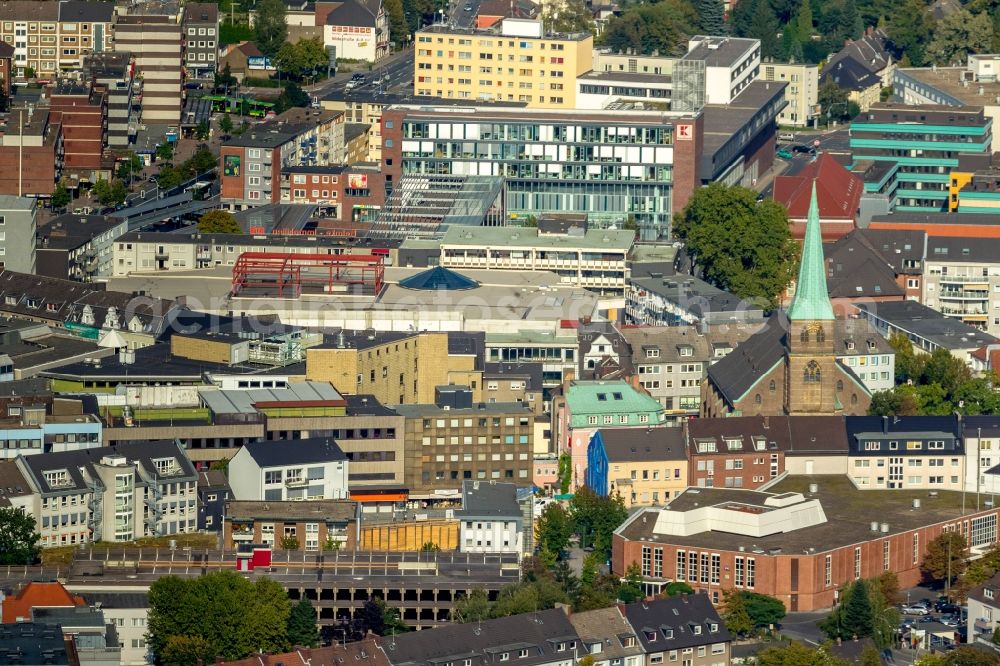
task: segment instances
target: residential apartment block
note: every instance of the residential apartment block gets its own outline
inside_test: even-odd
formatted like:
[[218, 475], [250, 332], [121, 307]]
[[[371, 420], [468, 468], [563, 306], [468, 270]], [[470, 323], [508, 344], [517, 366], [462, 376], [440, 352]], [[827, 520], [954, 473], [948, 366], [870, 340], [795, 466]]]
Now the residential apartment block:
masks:
[[84, 78], [96, 86], [103, 86], [107, 92], [107, 117], [106, 140], [108, 147], [117, 148], [128, 146], [131, 139], [138, 131], [142, 82], [136, 79], [136, 67], [131, 53], [123, 52], [106, 52], [87, 56], [84, 60]]
[[34, 107], [10, 109], [9, 116], [11, 121], [0, 140], [0, 163], [11, 165], [11, 168], [0, 170], [0, 194], [22, 197], [32, 196], [42, 198], [51, 196], [60, 177], [63, 165], [63, 134], [58, 115], [43, 107]]
[[967, 629], [968, 643], [974, 643], [985, 644], [992, 651], [994, 633], [1000, 624], [1000, 574], [995, 574], [992, 578], [969, 592], [967, 601], [968, 607]]
[[36, 223], [37, 210], [34, 200], [27, 197], [0, 195], [0, 268], [30, 274], [36, 273], [35, 237], [37, 228]]
[[33, 505], [30, 511], [35, 518], [43, 547], [102, 541], [132, 541], [140, 537], [192, 532], [197, 531], [197, 475], [184, 450], [173, 441], [148, 441], [134, 444], [120, 444], [115, 448], [93, 448], [17, 458], [17, 464], [33, 493]]
[[1000, 254], [1000, 239], [928, 236], [926, 240], [926, 254], [922, 301], [927, 306], [945, 315], [1000, 337]]
[[176, 125], [180, 122], [182, 106], [181, 94], [183, 78], [183, 52], [184, 42], [178, 6], [168, 1], [131, 7], [128, 14], [119, 15], [115, 25], [115, 51], [131, 53], [135, 59], [137, 73], [142, 79], [142, 121], [146, 124]]
[[618, 428], [597, 430], [588, 446], [587, 458], [586, 485], [600, 496], [621, 496], [627, 507], [665, 503], [682, 492], [688, 486], [688, 470], [686, 449], [681, 429]]
[[38, 77], [50, 77], [60, 72], [79, 69], [86, 54], [110, 51], [114, 46], [114, 5], [103, 2], [79, 0], [63, 0], [41, 3], [24, 0], [14, 0], [0, 5], [0, 40], [14, 46], [13, 76], [24, 76], [27, 69], [32, 69]]
[[[244, 544], [264, 544], [276, 550], [298, 550], [313, 552], [335, 548], [353, 549], [356, 545], [355, 530], [358, 517], [358, 504], [354, 502], [307, 499], [292, 501], [228, 501], [225, 508], [223, 538], [227, 548], [235, 549]], [[288, 549], [291, 539], [295, 541], [297, 547]]]
[[[459, 552], [495, 553], [499, 552], [525, 554], [525, 518], [517, 497], [517, 486], [513, 483], [499, 483], [492, 481], [462, 481], [462, 509], [454, 513], [459, 522]], [[529, 522], [528, 529], [533, 529]]]
[[219, 7], [213, 3], [193, 3], [184, 4], [183, 11], [182, 28], [186, 45], [184, 52], [184, 63], [188, 77], [198, 79], [209, 78], [216, 72], [219, 49]]
[[329, 500], [347, 499], [348, 495], [348, 461], [340, 447], [329, 438], [311, 438], [283, 441], [254, 442], [244, 445], [229, 462], [230, 484], [235, 499], [241, 501]]
[[906, 417], [902, 419], [886, 417], [847, 417], [846, 422], [849, 448], [848, 472], [852, 482], [860, 488], [963, 490], [965, 485], [964, 468], [966, 457], [960, 433], [955, 433], [956, 420], [950, 417]]
[[63, 173], [95, 183], [106, 171], [102, 162], [105, 143], [108, 111], [108, 95], [101, 87], [96, 88], [71, 81], [60, 81], [51, 88], [50, 113], [54, 122], [58, 122], [62, 128], [64, 162]]
[[625, 290], [628, 258], [635, 239], [635, 233], [627, 230], [573, 229], [563, 233], [544, 232], [538, 229], [515, 227], [471, 227], [451, 226], [440, 243], [439, 265], [451, 268], [483, 268], [489, 270], [540, 270], [551, 271], [559, 275], [562, 283], [607, 293], [621, 293]]
[[807, 127], [819, 117], [820, 109], [818, 103], [818, 66], [804, 63], [778, 63], [768, 62], [761, 65], [760, 78], [765, 81], [777, 81], [789, 83], [785, 90], [785, 98], [788, 104], [778, 116], [778, 122], [782, 125], [798, 127]]
[[481, 101], [525, 102], [530, 108], [576, 108], [576, 77], [590, 69], [592, 62], [593, 37], [588, 33], [555, 35], [546, 33], [541, 20], [508, 18], [502, 20], [496, 29], [461, 29], [442, 24], [434, 24], [417, 31], [415, 37], [414, 92], [418, 96]]

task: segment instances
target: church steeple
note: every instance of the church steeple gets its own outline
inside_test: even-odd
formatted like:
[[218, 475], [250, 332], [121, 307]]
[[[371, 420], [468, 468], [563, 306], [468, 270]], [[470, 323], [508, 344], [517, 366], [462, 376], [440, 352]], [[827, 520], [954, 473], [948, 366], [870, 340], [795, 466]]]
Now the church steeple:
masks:
[[799, 273], [794, 297], [788, 312], [789, 320], [794, 321], [835, 320], [827, 288], [827, 276], [821, 234], [815, 180], [812, 185], [812, 190]]

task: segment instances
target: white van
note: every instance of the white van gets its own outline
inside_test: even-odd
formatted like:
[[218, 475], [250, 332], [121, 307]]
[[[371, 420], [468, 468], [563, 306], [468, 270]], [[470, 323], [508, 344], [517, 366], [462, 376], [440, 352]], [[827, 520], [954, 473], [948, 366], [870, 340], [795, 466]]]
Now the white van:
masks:
[[780, 133], [777, 138], [781, 141], [795, 141], [795, 133]]

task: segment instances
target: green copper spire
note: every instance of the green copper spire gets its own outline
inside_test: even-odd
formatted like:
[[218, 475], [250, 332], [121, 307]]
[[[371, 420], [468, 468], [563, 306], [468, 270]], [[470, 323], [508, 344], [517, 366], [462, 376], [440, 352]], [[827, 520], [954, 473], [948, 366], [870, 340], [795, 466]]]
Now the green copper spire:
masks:
[[835, 319], [827, 288], [827, 274], [822, 243], [815, 180], [812, 186], [812, 190], [799, 273], [795, 294], [788, 312], [789, 320], [831, 320]]

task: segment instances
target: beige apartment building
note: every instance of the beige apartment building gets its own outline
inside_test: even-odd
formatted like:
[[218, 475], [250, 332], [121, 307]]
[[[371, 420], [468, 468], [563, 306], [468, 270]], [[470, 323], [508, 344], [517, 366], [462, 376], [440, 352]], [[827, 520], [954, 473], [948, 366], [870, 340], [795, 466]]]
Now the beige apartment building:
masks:
[[417, 32], [415, 37], [416, 45], [414, 81], [415, 94], [421, 96], [478, 101], [523, 102], [530, 108], [548, 108], [571, 109], [576, 105], [576, 78], [591, 69], [593, 61], [593, 37], [589, 33], [549, 35], [544, 32], [543, 22], [536, 20], [507, 18], [500, 23], [499, 28], [483, 29], [462, 29], [440, 24], [431, 25]]
[[119, 17], [116, 26], [116, 51], [131, 52], [135, 57], [137, 73], [143, 80], [142, 121], [146, 124], [178, 124], [181, 118], [181, 92], [183, 73], [183, 43], [179, 9], [164, 4], [158, 8], [150, 8], [148, 13], [137, 13]]
[[65, 0], [61, 2], [34, 2], [26, 0], [15, 0], [0, 3], [0, 40], [13, 46], [15, 51], [11, 75], [23, 77], [29, 68], [39, 77], [46, 77], [65, 70], [80, 69], [85, 55], [112, 50], [113, 44], [114, 3], [74, 0]]
[[788, 104], [780, 113], [778, 119], [779, 124], [788, 126], [807, 127], [818, 114], [818, 66], [813, 64], [796, 63], [792, 64], [767, 62], [761, 65], [761, 79], [768, 81], [786, 82], [785, 97]]

